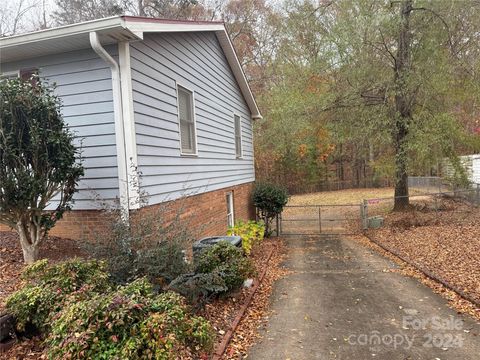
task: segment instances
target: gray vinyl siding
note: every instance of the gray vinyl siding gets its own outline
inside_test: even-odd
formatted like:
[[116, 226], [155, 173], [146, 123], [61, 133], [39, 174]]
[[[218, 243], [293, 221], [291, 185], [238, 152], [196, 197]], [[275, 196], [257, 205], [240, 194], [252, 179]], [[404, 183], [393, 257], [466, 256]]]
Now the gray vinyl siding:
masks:
[[[131, 43], [131, 57], [132, 81], [137, 149], [139, 170], [142, 174], [142, 190], [149, 194], [149, 203], [157, 203], [177, 198], [181, 196], [215, 190], [226, 187], [254, 181], [253, 140], [251, 114], [214, 33], [145, 34], [144, 41]], [[176, 83], [194, 92], [194, 107], [196, 126], [198, 156], [181, 156], [176, 87]], [[235, 152], [234, 113], [241, 117], [243, 157], [237, 160]]]
[[[81, 50], [14, 62], [1, 64], [0, 72], [14, 71], [19, 69], [38, 68], [41, 77], [57, 85], [56, 94], [60, 96], [63, 104], [62, 113], [69, 127], [76, 134], [76, 143], [82, 146], [82, 158], [85, 169], [85, 175], [79, 183], [79, 191], [75, 196], [74, 209], [87, 209], [98, 208], [99, 204], [91, 200], [95, 197], [102, 200], [113, 200], [119, 196], [116, 151], [115, 128], [113, 110], [111, 72], [107, 65], [90, 49]], [[117, 51], [116, 47], [111, 46], [107, 48], [111, 54], [117, 57]]]

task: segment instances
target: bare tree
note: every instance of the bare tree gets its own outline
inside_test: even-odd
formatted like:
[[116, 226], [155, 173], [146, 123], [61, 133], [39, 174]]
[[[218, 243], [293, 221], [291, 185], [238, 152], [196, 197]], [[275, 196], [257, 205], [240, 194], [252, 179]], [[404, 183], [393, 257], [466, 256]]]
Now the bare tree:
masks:
[[107, 17], [124, 13], [124, 9], [119, 0], [54, 0], [57, 8], [53, 13], [52, 17], [57, 25], [64, 25]]
[[0, 36], [11, 36], [23, 32], [36, 29], [28, 19], [29, 15], [39, 8], [40, 4], [40, 0], [19, 0], [15, 1], [6, 1], [0, 3]]

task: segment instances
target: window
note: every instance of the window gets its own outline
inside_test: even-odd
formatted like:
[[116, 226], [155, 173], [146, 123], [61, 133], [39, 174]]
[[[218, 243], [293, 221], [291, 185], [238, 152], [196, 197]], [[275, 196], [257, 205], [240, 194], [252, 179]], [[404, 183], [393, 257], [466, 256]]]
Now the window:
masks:
[[180, 133], [181, 151], [182, 154], [196, 154], [196, 136], [194, 115], [193, 96], [192, 92], [180, 86], [177, 87], [178, 101], [178, 109]]
[[22, 69], [19, 71], [19, 75], [22, 80], [27, 81], [31, 79], [32, 75], [36, 75], [38, 74], [38, 70], [34, 68], [30, 68], [32, 69]]
[[229, 192], [226, 196], [227, 208], [227, 226], [232, 227], [234, 226], [234, 209], [233, 196], [233, 192]]
[[[7, 72], [0, 74], [0, 80], [7, 79], [13, 79], [19, 77], [24, 81], [28, 81], [31, 79], [32, 75], [34, 75], [38, 74], [38, 69], [32, 68], [30, 69], [23, 69], [15, 71]], [[36, 79], [32, 79], [32, 85], [36, 85]]]
[[0, 74], [0, 80], [9, 79], [13, 79], [19, 77], [19, 71], [13, 71], [9, 72], [5, 72]]
[[236, 115], [234, 115], [234, 123], [235, 143], [235, 153], [237, 158], [241, 158], [242, 156], [242, 149], [241, 128], [241, 120], [240, 116]]

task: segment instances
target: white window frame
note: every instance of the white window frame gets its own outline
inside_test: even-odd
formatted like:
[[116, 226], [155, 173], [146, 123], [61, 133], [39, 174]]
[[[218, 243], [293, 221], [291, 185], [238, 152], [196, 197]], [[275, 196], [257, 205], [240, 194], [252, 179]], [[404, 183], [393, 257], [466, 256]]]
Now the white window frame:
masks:
[[[234, 112], [233, 115], [234, 125], [233, 123], [234, 133], [234, 147], [235, 155], [236, 159], [242, 159], [243, 157], [243, 144], [242, 125], [242, 118], [240, 114]], [[239, 130], [240, 150], [240, 154], [237, 154], [236, 143], [237, 135], [235, 131], [235, 119], [238, 115], [239, 121]]]
[[20, 77], [20, 70], [16, 70], [12, 71], [4, 72], [0, 73], [0, 79], [9, 78], [14, 76], [19, 77]]
[[234, 195], [233, 191], [231, 191], [226, 193], [227, 217], [227, 226], [229, 227], [233, 227], [235, 223], [234, 206]]
[[[183, 156], [191, 156], [195, 157], [198, 156], [197, 128], [196, 122], [195, 105], [195, 91], [192, 89], [180, 83], [176, 82], [177, 107], [178, 128], [179, 130], [179, 138], [180, 154]], [[182, 88], [187, 91], [191, 93], [192, 96], [191, 101], [193, 122], [195, 151], [193, 152], [184, 152], [182, 147], [181, 134], [180, 114], [179, 99], [179, 88]]]

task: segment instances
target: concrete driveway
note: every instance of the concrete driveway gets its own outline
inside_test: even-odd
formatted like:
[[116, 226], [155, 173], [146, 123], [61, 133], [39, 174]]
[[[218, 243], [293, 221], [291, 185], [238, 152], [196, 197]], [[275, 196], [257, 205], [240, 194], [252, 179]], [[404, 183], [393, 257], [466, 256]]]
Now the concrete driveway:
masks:
[[385, 270], [397, 267], [394, 263], [353, 241], [336, 237], [310, 238], [292, 237], [287, 240], [289, 254], [285, 265], [293, 272], [276, 283], [272, 299], [272, 315], [266, 329], [262, 331], [262, 339], [251, 349], [248, 358], [261, 360], [266, 359], [351, 359], [355, 360], [374, 359], [402, 360], [409, 359], [464, 359], [480, 360], [480, 325], [470, 318], [459, 315], [448, 307], [445, 300], [416, 280]]

